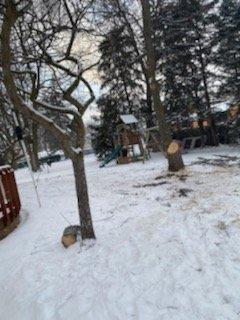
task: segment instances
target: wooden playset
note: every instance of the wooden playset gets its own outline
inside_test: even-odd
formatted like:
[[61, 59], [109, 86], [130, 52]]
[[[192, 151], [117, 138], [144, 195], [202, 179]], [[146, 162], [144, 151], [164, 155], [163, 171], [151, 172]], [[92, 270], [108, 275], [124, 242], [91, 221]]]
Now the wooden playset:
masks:
[[115, 147], [112, 151], [103, 161], [99, 167], [103, 167], [111, 161], [116, 160], [117, 164], [127, 164], [136, 161], [142, 160], [143, 162], [148, 158], [148, 154], [145, 142], [144, 141], [144, 136], [141, 132], [138, 121], [133, 114], [128, 114], [126, 115], [119, 115], [119, 123], [117, 127], [116, 133], [114, 137], [114, 143]]
[[118, 155], [117, 160], [117, 164], [126, 164], [135, 161], [141, 160], [144, 162], [146, 157], [146, 153], [145, 149], [144, 140], [140, 132], [138, 121], [133, 115], [129, 114], [130, 115], [120, 115], [119, 124], [117, 127], [117, 131], [116, 136], [114, 142], [116, 147], [121, 145], [121, 149]]

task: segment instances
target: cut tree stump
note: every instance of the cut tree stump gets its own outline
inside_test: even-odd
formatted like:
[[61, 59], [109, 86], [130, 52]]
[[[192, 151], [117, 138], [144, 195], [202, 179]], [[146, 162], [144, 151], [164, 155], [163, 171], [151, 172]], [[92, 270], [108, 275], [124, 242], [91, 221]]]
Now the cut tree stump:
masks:
[[77, 236], [80, 235], [81, 237], [81, 227], [77, 225], [74, 225], [66, 227], [63, 233], [62, 240], [62, 244], [63, 244], [65, 248], [67, 248], [77, 242]]
[[181, 142], [179, 141], [173, 140], [169, 145], [167, 149], [167, 155], [169, 162], [169, 171], [171, 171], [175, 172], [179, 170], [184, 168], [184, 163], [183, 163], [181, 151], [182, 151]]
[[177, 141], [173, 141], [173, 143], [172, 141], [168, 147], [167, 152], [167, 153], [172, 155], [173, 154], [177, 153], [179, 151], [180, 147], [179, 143]]

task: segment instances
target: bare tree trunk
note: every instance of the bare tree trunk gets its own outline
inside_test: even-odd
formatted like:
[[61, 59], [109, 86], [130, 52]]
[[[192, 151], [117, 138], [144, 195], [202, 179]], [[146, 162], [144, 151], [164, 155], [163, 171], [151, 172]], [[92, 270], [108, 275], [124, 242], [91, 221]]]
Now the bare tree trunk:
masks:
[[151, 89], [150, 86], [149, 81], [145, 75], [146, 83], [146, 93], [147, 109], [147, 127], [150, 128], [154, 126], [154, 124], [152, 112], [153, 112], [152, 107]]
[[37, 172], [40, 168], [40, 163], [38, 158], [38, 154], [34, 153], [32, 141], [31, 142], [27, 141], [26, 146], [28, 155], [30, 159], [31, 166], [31, 170], [34, 172]]
[[29, 128], [28, 133], [28, 134], [25, 140], [28, 152], [30, 158], [31, 166], [33, 172], [37, 172], [40, 168], [40, 164], [38, 156], [38, 146], [39, 148], [38, 141], [38, 131], [39, 127], [37, 123], [30, 120], [23, 116], [23, 119], [25, 128]]
[[200, 119], [199, 117], [198, 124], [200, 130], [201, 140], [202, 147], [203, 146], [205, 146], [205, 143], [204, 130], [203, 122], [202, 115]]
[[40, 164], [38, 156], [39, 147], [38, 144], [38, 126], [37, 124], [33, 124], [32, 127], [32, 158], [31, 158], [33, 169], [34, 171], [38, 171], [40, 168]]
[[31, 145], [27, 145], [27, 148], [30, 160], [31, 166], [31, 168], [33, 172], [37, 172], [40, 168], [39, 162], [37, 156], [36, 158], [36, 153], [35, 155]]
[[38, 126], [37, 124], [30, 121], [25, 120], [25, 124], [27, 123], [28, 128], [29, 126], [29, 134], [24, 140], [26, 144], [27, 151], [30, 159], [31, 167], [31, 168], [33, 172], [37, 172], [40, 168], [40, 163], [38, 157]]
[[95, 236], [93, 228], [90, 207], [89, 202], [88, 191], [85, 172], [84, 163], [83, 153], [81, 152], [79, 155], [72, 159], [73, 169], [74, 170], [75, 182], [77, 196], [78, 204], [79, 215], [81, 228], [82, 239], [95, 239]]
[[[142, 6], [143, 26], [143, 30], [146, 50], [147, 58], [148, 71], [151, 93], [152, 98], [153, 102], [153, 107], [155, 111], [157, 118], [158, 124], [161, 140], [162, 148], [167, 154], [168, 162], [169, 166], [169, 170], [173, 171], [177, 171], [183, 168], [184, 166], [181, 153], [181, 148], [171, 148], [171, 152], [168, 152], [168, 150], [172, 143], [173, 143], [169, 127], [166, 121], [164, 107], [161, 102], [160, 97], [160, 90], [159, 85], [156, 79], [156, 68], [155, 51], [152, 40], [152, 26], [150, 10], [150, 5], [149, 0], [141, 0]], [[174, 153], [172, 152], [174, 149]]]
[[198, 37], [199, 55], [198, 53], [200, 65], [202, 77], [204, 88], [204, 93], [207, 106], [209, 115], [208, 120], [209, 118], [209, 122], [212, 140], [211, 142], [213, 146], [218, 146], [219, 144], [218, 136], [216, 127], [215, 120], [211, 111], [211, 105], [208, 87], [206, 74], [206, 70], [205, 64], [203, 58], [202, 48], [199, 35], [198, 33]]

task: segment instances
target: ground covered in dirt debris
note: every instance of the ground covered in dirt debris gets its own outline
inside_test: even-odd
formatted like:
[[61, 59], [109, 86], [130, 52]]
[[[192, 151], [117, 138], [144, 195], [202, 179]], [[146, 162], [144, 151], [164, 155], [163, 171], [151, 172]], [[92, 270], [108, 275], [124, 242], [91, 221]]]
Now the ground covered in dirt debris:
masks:
[[85, 157], [93, 217], [97, 238], [95, 245], [81, 248], [78, 243], [66, 251], [60, 243], [61, 234], [68, 221], [75, 225], [78, 221], [71, 164], [68, 160], [54, 165], [37, 176], [40, 195], [43, 204], [41, 210], [37, 207], [31, 183], [26, 170], [18, 170], [17, 175], [23, 205], [21, 225], [8, 237], [0, 242], [0, 307], [2, 319], [35, 319], [110, 320], [134, 319], [149, 320], [189, 319], [194, 320], [216, 320], [239, 319], [240, 315], [240, 159], [239, 148], [221, 147], [197, 150], [184, 155], [186, 169], [176, 174], [167, 173], [165, 159], [157, 153], [144, 164], [140, 163], [118, 166], [113, 164], [101, 170], [94, 156]]

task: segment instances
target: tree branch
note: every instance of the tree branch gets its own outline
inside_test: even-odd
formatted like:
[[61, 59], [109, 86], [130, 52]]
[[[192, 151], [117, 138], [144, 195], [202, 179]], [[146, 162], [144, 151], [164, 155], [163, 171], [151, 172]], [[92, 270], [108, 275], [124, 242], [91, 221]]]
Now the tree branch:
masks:
[[10, 43], [11, 31], [19, 16], [19, 13], [16, 8], [12, 1], [5, 0], [6, 10], [2, 25], [1, 39], [2, 53], [1, 51], [2, 59], [3, 79], [7, 92], [12, 103], [14, 107], [27, 117], [38, 123], [46, 128], [57, 138], [63, 143], [64, 149], [66, 153], [71, 154], [71, 149], [69, 146], [69, 141], [68, 137], [62, 129], [58, 126], [50, 119], [36, 111], [35, 109], [28, 105], [19, 97], [11, 70], [11, 50]]

